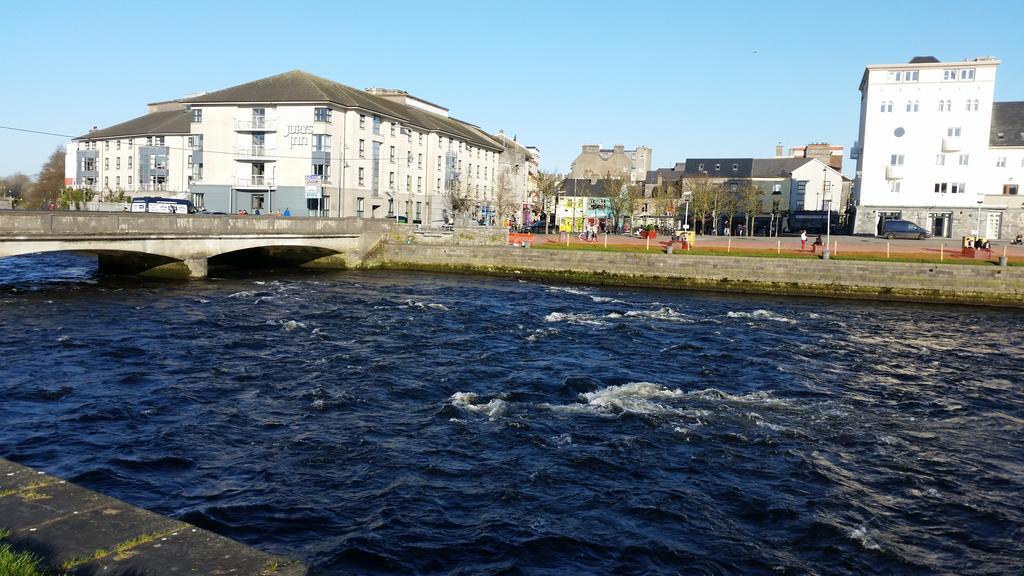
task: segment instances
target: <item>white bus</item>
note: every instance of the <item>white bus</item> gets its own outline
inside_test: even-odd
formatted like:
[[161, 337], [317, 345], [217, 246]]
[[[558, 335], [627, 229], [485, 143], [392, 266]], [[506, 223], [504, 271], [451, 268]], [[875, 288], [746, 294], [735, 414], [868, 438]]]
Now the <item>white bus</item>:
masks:
[[132, 199], [130, 207], [131, 212], [140, 212], [174, 214], [192, 214], [198, 212], [192, 202], [188, 200], [156, 197], [137, 197]]

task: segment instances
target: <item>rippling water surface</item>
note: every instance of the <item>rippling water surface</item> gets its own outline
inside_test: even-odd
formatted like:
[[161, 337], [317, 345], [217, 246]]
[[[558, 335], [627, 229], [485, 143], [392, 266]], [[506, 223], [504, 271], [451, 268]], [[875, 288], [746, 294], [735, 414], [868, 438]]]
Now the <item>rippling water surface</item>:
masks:
[[179, 285], [97, 278], [92, 261], [71, 254], [0, 259], [0, 456], [38, 467], [138, 505], [188, 521], [270, 551], [304, 559], [320, 574], [1020, 574], [1024, 563], [1024, 315], [1021, 311], [558, 286], [535, 282], [392, 272], [239, 276]]

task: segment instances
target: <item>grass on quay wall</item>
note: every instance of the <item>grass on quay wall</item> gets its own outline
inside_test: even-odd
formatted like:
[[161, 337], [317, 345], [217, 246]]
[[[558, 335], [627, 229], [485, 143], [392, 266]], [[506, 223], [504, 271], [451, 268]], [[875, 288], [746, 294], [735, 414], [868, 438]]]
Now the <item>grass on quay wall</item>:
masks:
[[[997, 265], [998, 261], [983, 259], [973, 259], [950, 255], [941, 260], [937, 256], [917, 255], [911, 254], [887, 257], [882, 253], [855, 252], [847, 254], [833, 254], [830, 258], [836, 260], [909, 263], [975, 265]], [[729, 251], [724, 248], [692, 248], [688, 250], [676, 247], [672, 255], [685, 256], [725, 256], [788, 259], [820, 259], [820, 253], [805, 251], [784, 250], [780, 253], [775, 250], [733, 249]], [[534, 245], [534, 249], [601, 252], [640, 253], [656, 254], [665, 252], [665, 248], [660, 243], [647, 249], [643, 246], [631, 244], [609, 244], [606, 248], [602, 243], [583, 244], [573, 243], [568, 245], [559, 243], [547, 242]], [[1008, 261], [1009, 266], [1023, 266], [1024, 262]]]
[[[44, 572], [39, 568], [39, 559], [34, 555], [28, 552], [16, 552], [12, 550], [9, 544], [0, 542], [0, 574], [7, 576], [45, 576]], [[0, 540], [7, 538], [10, 534], [10, 530], [0, 529]]]

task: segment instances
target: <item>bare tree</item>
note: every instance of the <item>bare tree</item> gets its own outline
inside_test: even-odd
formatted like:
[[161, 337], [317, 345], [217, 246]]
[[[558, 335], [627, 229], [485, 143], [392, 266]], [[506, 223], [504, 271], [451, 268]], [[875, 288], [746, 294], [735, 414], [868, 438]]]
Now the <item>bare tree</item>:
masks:
[[41, 169], [36, 181], [27, 191], [24, 196], [26, 207], [38, 207], [47, 202], [57, 202], [61, 192], [65, 187], [64, 181], [65, 165], [65, 151], [63, 147], [58, 147], [50, 156]]
[[762, 204], [762, 195], [761, 190], [748, 181], [740, 186], [737, 191], [737, 201], [739, 210], [743, 212], [745, 220], [745, 231], [747, 236], [753, 236], [752, 230], [755, 217], [761, 212]]
[[617, 230], [621, 225], [621, 220], [628, 212], [628, 197], [625, 190], [627, 184], [625, 180], [621, 178], [610, 178], [603, 181], [604, 192], [607, 198], [607, 205], [614, 221], [614, 226]]
[[[552, 220], [551, 215], [547, 214], [548, 199], [557, 198], [557, 191], [563, 177], [556, 173], [543, 171], [539, 171], [533, 177], [538, 193], [538, 197], [532, 200], [531, 209], [537, 214], [544, 214], [545, 220], [545, 232], [548, 233], [547, 226]], [[554, 213], [557, 213], [557, 205], [555, 205]]]
[[669, 215], [674, 216], [680, 203], [681, 195], [674, 183], [669, 182], [665, 182], [661, 185], [654, 188], [654, 204], [655, 210], [659, 217]]
[[12, 198], [16, 201], [23, 198], [27, 195], [32, 184], [31, 178], [24, 174], [20, 173], [16, 173], [0, 179], [0, 195]]
[[687, 177], [683, 180], [683, 185], [691, 194], [691, 209], [694, 215], [695, 223], [700, 221], [700, 234], [706, 234], [706, 219], [710, 213], [717, 219], [717, 208], [721, 194], [721, 186], [719, 182], [704, 173]]
[[447, 182], [442, 195], [444, 201], [452, 212], [454, 218], [462, 217], [464, 219], [474, 203], [469, 193], [468, 185], [456, 180]]
[[512, 181], [506, 169], [502, 170], [497, 180], [495, 188], [495, 202], [496, 218], [503, 223], [506, 219], [510, 220], [516, 215], [518, 206], [517, 198], [515, 196]]

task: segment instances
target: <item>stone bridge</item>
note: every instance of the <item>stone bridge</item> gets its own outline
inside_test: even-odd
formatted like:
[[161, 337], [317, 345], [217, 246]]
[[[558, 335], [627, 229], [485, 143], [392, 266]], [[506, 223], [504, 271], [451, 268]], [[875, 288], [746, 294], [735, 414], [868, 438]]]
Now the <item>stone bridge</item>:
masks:
[[1, 211], [0, 216], [0, 257], [56, 251], [67, 251], [96, 254], [103, 272], [166, 278], [202, 278], [206, 276], [209, 260], [239, 263], [262, 261], [276, 265], [290, 265], [317, 268], [343, 268], [360, 266], [365, 258], [387, 239], [395, 224], [389, 221], [354, 218], [288, 218], [272, 216], [197, 215], [77, 212], [33, 212]]

